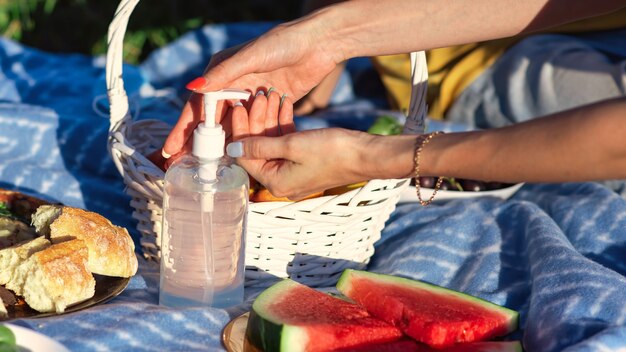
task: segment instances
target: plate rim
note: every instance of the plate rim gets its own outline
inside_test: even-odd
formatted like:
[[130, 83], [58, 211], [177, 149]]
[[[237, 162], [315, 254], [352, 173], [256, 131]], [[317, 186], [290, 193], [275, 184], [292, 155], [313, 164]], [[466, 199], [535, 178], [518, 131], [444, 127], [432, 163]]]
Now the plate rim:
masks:
[[11, 321], [19, 319], [35, 319], [59, 316], [79, 311], [103, 304], [118, 296], [128, 287], [131, 278], [117, 277], [112, 277], [96, 274], [92, 274], [96, 280], [96, 293], [98, 289], [97, 277], [102, 277], [114, 280], [118, 280], [120, 283], [115, 289], [101, 297], [99, 297], [94, 300], [96, 294], [89, 299], [67, 307], [63, 312], [38, 312], [30, 308], [35, 313], [31, 315], [19, 316], [11, 315], [9, 310], [9, 317], [0, 319], [0, 324], [4, 324]]
[[[35, 351], [39, 350], [34, 348], [38, 348], [45, 347], [45, 350], [49, 352], [71, 352], [68, 348], [61, 343], [46, 335], [33, 329], [15, 324], [3, 322], [0, 322], [0, 324], [8, 327], [12, 330], [16, 337], [16, 341], [19, 348], [27, 348]], [[46, 345], [41, 347], [38, 342], [37, 345], [31, 345], [25, 344], [19, 341], [27, 341], [30, 343], [36, 343], [37, 340], [43, 341]], [[22, 340], [20, 340], [20, 336], [24, 336]]]
[[228, 352], [241, 352], [245, 351], [245, 339], [246, 341], [245, 333], [245, 329], [243, 335], [237, 338], [241, 338], [241, 350], [237, 349], [238, 346], [233, 345], [232, 339], [233, 329], [237, 323], [245, 321], [246, 325], [250, 315], [250, 310], [230, 320], [226, 325], [223, 330], [222, 335], [222, 341], [225, 347]]
[[[459, 191], [439, 190], [434, 200], [434, 202], [459, 199], [467, 199], [472, 198], [487, 197], [489, 196], [503, 199], [507, 199], [513, 196], [525, 183], [517, 183], [510, 186], [503, 188], [491, 190], [474, 192], [476, 191]], [[402, 204], [411, 203], [417, 203], [418, 201], [414, 187], [409, 186], [401, 192], [398, 203]], [[428, 199], [434, 191], [434, 189], [421, 187], [421, 194], [423, 199]]]

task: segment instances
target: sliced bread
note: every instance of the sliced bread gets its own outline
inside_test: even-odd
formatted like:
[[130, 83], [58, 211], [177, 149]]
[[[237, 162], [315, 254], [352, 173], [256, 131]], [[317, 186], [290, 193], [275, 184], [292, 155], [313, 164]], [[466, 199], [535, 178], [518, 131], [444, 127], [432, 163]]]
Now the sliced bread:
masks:
[[75, 239], [53, 245], [41, 251], [35, 253], [25, 262], [21, 264], [15, 274], [23, 283], [19, 294], [23, 296], [26, 303], [32, 308], [40, 312], [64, 312], [66, 307], [86, 300], [94, 296], [95, 292], [95, 279], [87, 268], [88, 258], [88, 250], [85, 242], [79, 239]]
[[36, 237], [35, 229], [16, 219], [8, 217], [0, 216], [0, 249], [12, 246], [21, 242], [32, 239]]
[[[3, 249], [0, 250], [0, 285], [7, 285], [7, 289], [13, 290], [9, 284], [12, 280], [13, 275], [18, 266], [24, 262], [34, 253], [49, 247], [51, 244], [45, 237], [41, 236], [32, 240], [21, 243], [14, 246]], [[15, 282], [13, 285], [21, 286], [21, 282]]]
[[44, 235], [54, 243], [58, 243], [72, 239], [80, 239], [84, 241], [89, 250], [88, 268], [92, 273], [109, 276], [124, 277], [130, 277], [136, 273], [138, 264], [133, 241], [126, 229], [112, 224], [109, 220], [96, 213], [72, 207], [55, 205], [43, 205], [37, 209], [36, 213], [32, 217], [32, 223], [35, 227], [37, 232]]

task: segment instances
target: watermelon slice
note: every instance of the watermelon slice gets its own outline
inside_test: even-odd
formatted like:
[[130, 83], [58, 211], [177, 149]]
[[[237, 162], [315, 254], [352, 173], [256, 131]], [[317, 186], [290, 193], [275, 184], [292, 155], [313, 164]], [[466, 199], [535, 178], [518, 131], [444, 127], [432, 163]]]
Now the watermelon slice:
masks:
[[440, 349], [436, 349], [424, 344], [419, 343], [407, 338], [391, 342], [336, 350], [332, 352], [422, 352], [523, 352], [522, 344], [518, 341], [493, 341], [458, 344], [448, 348]]
[[337, 289], [346, 296], [363, 306], [374, 316], [398, 327], [407, 335], [423, 343], [436, 348], [449, 347], [459, 343], [482, 341], [507, 334], [517, 329], [519, 313], [478, 298], [431, 284], [399, 277], [347, 269], [340, 278], [337, 284]]
[[381, 343], [396, 340], [403, 336], [402, 332], [397, 328], [371, 316], [363, 307], [315, 290], [291, 280], [285, 279], [267, 289], [258, 296], [253, 304], [246, 332], [247, 339], [254, 346], [264, 351], [286, 351], [290, 352], [305, 351], [330, 351], [375, 343]]

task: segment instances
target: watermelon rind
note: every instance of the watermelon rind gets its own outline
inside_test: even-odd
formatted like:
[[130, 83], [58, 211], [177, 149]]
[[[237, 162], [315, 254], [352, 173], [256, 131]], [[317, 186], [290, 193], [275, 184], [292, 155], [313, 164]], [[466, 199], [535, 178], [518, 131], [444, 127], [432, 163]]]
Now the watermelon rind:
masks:
[[300, 328], [295, 326], [283, 325], [279, 319], [266, 307], [273, 303], [284, 293], [301, 284], [288, 279], [285, 279], [273, 285], [261, 293], [254, 301], [248, 322], [248, 327], [255, 327], [246, 329], [246, 333], [250, 342], [264, 351], [290, 351], [299, 352], [307, 344], [308, 338], [307, 334]]
[[387, 283], [397, 285], [402, 285], [408, 287], [412, 287], [425, 290], [436, 293], [440, 293], [454, 296], [463, 300], [474, 303], [489, 311], [494, 311], [504, 315], [507, 319], [507, 332], [515, 331], [518, 327], [519, 321], [519, 312], [510, 309], [493, 303], [480, 298], [450, 289], [421, 281], [395, 276], [364, 271], [351, 269], [345, 269], [338, 281], [336, 288], [346, 296], [350, 297], [351, 281], [353, 277], [360, 277], [383, 283]]

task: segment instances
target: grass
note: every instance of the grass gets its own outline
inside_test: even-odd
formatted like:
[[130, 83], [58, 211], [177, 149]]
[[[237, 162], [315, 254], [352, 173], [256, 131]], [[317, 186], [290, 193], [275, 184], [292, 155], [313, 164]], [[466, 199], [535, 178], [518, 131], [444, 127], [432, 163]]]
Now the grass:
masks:
[[[106, 32], [118, 4], [117, 0], [0, 0], [0, 32], [3, 36], [33, 47], [52, 52], [73, 52], [94, 55], [106, 52]], [[131, 17], [126, 33], [124, 53], [126, 62], [139, 63], [153, 50], [167, 44], [184, 33], [205, 24], [247, 21], [284, 21], [296, 17], [300, 10], [300, 1], [254, 0], [227, 1], [213, 0], [144, 0], [139, 2]]]

